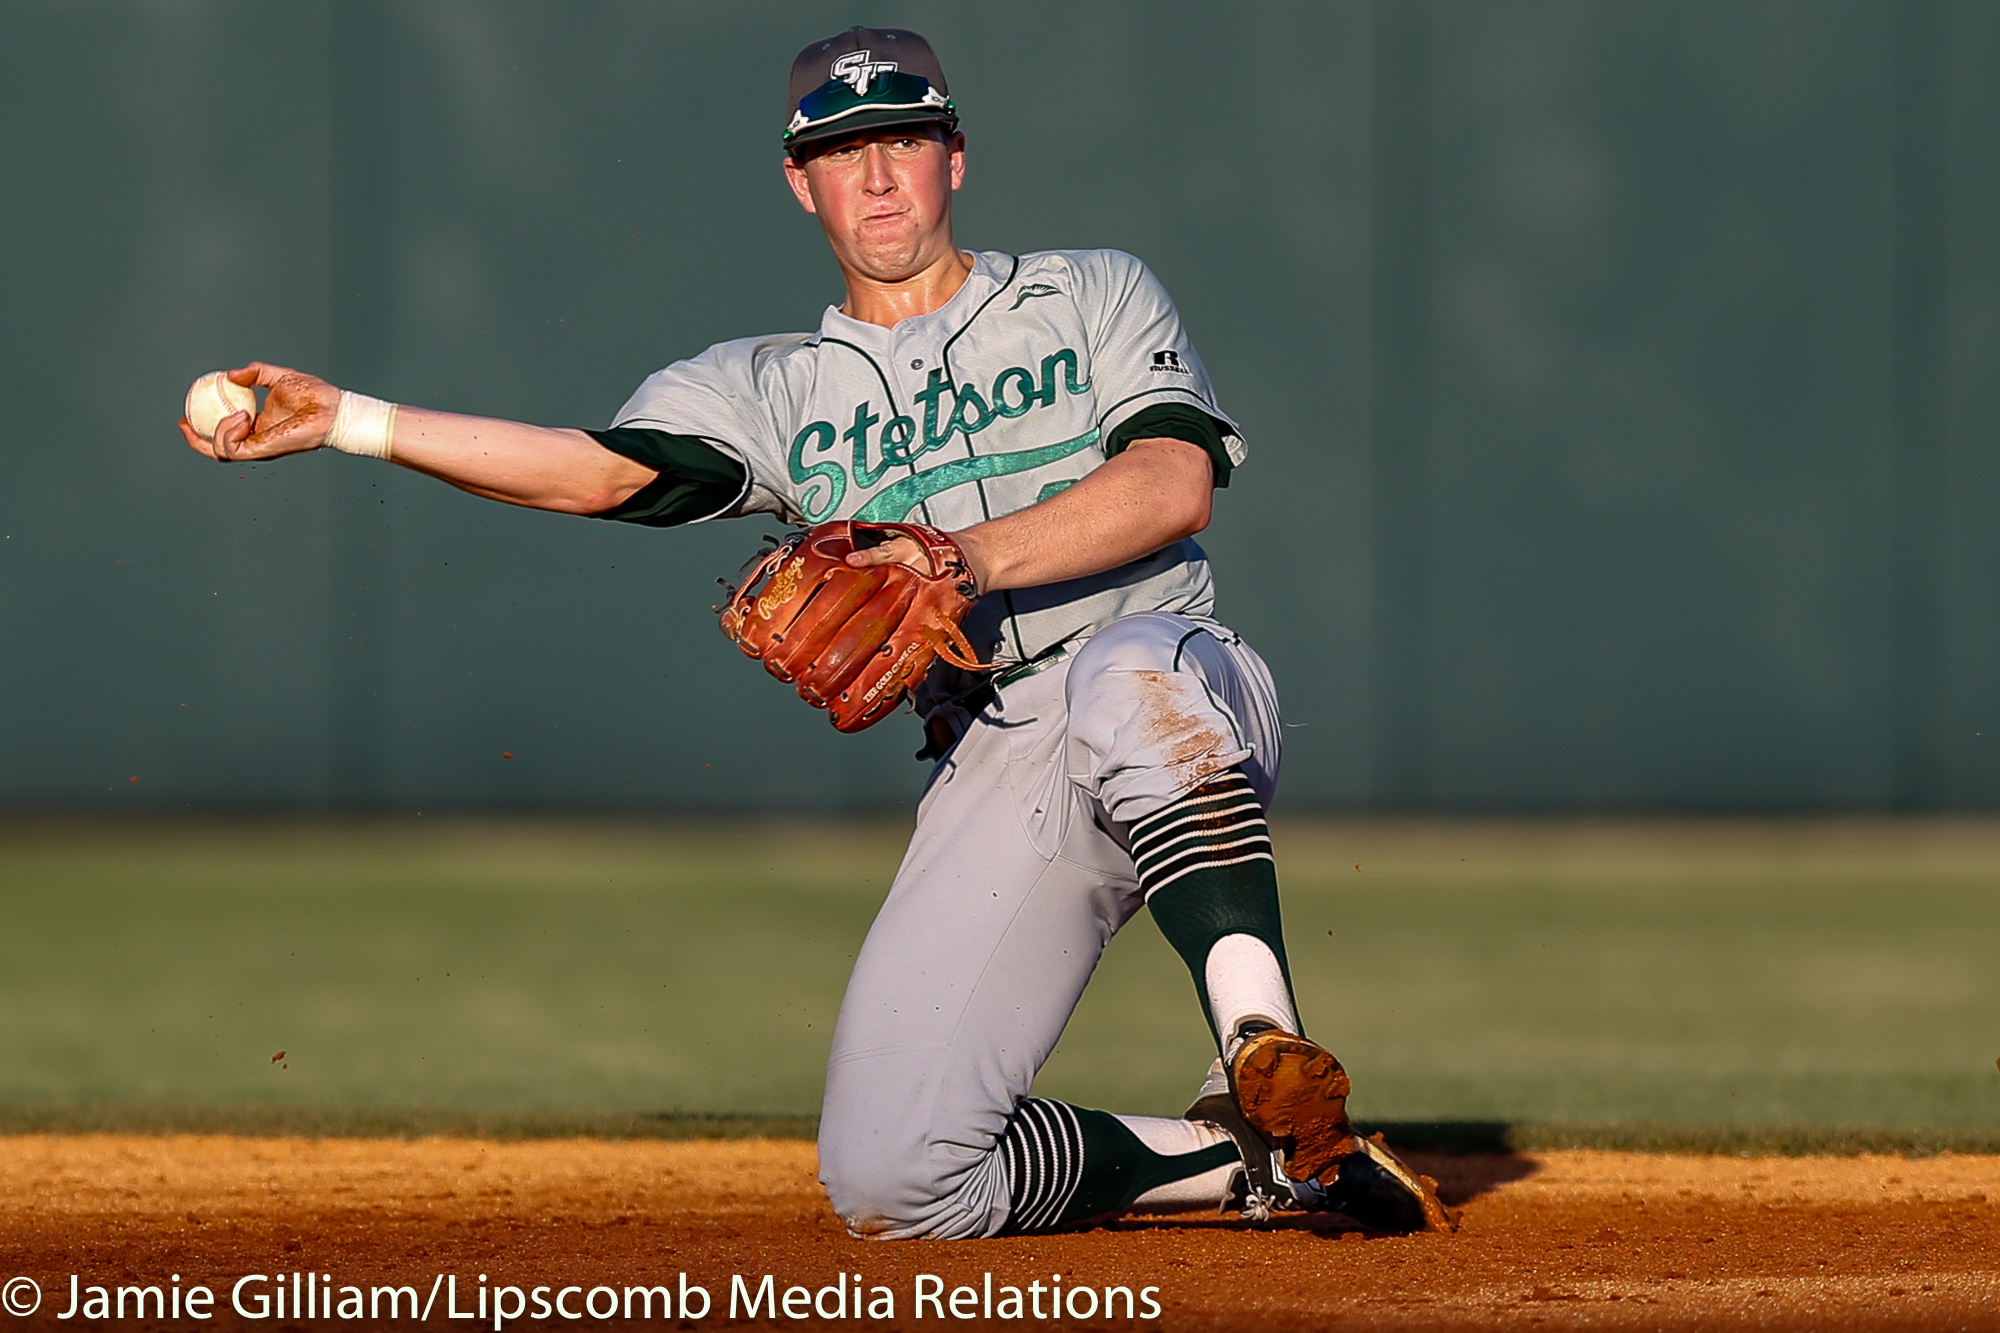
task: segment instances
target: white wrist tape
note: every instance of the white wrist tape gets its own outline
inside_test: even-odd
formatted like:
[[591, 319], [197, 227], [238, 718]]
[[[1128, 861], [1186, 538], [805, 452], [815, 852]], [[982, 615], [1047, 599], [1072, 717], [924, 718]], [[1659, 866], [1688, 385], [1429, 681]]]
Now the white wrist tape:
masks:
[[397, 404], [349, 391], [342, 391], [334, 415], [333, 423], [324, 442], [327, 446], [342, 452], [381, 459], [390, 459]]

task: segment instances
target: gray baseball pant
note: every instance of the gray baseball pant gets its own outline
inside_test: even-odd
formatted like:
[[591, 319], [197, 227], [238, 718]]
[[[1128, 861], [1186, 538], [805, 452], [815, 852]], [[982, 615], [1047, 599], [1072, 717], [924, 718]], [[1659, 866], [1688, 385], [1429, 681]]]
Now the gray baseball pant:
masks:
[[931, 774], [909, 849], [856, 961], [832, 1040], [819, 1140], [820, 1174], [833, 1206], [855, 1235], [885, 1239], [993, 1236], [1008, 1221], [1009, 1185], [999, 1144], [1010, 1118], [1058, 1041], [1109, 938], [1143, 905], [1124, 831], [1224, 770], [1240, 766], [1268, 807], [1280, 767], [1281, 729], [1275, 690], [1262, 660], [1228, 628], [1208, 619], [1152, 611], [1120, 618], [1058, 664], [1006, 685]]

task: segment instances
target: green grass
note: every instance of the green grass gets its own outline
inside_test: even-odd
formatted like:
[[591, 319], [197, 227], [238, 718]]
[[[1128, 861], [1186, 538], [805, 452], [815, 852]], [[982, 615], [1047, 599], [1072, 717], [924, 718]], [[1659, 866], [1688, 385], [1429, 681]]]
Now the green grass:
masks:
[[638, 831], [586, 824], [415, 824], [65, 829], [0, 839], [0, 1104], [19, 1106], [312, 1106], [586, 1114], [691, 1111], [798, 1115], [815, 1111], [828, 1031], [852, 957], [900, 844], [895, 830], [767, 827]]
[[[240, 1132], [672, 1135], [810, 1131], [828, 1032], [848, 966], [900, 851], [901, 829], [887, 824], [639, 826], [606, 821], [404, 821], [348, 824], [49, 825], [0, 827], [0, 1130], [221, 1128]], [[1925, 1151], [2000, 1145], [2000, 824], [1927, 822], [1411, 824], [1290, 822], [1277, 827], [1294, 972], [1310, 1025], [1351, 1067], [1356, 1115], [1433, 1143]], [[1114, 1109], [1174, 1114], [1184, 1106], [1211, 1054], [1184, 969], [1142, 917], [1114, 945], [1038, 1090]]]
[[[1277, 829], [1294, 970], [1309, 1024], [1342, 1054], [1354, 1077], [1356, 1115], [1402, 1120], [1523, 1121], [1560, 1125], [1676, 1124], [2000, 1128], [2000, 828], [1983, 824], [1804, 821], [1779, 823], [1293, 825]], [[1089, 998], [1064, 1054], [1088, 1057], [1115, 1024], [1152, 1023], [1151, 1041], [1167, 1040], [1166, 1015], [1108, 989]], [[1147, 1082], [1141, 1095], [1153, 1106], [1168, 1102], [1171, 1086]], [[1131, 930], [1113, 948], [1155, 944]], [[1050, 1072], [1064, 1079], [1084, 1073], [1074, 1061]]]

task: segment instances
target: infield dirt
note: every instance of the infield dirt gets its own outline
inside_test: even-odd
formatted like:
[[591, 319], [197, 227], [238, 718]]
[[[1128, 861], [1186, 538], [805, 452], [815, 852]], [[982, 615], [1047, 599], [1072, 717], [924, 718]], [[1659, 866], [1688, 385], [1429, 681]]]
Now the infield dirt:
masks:
[[[0, 1138], [0, 1278], [32, 1277], [46, 1293], [34, 1316], [1, 1320], [12, 1327], [357, 1327], [337, 1318], [244, 1320], [230, 1312], [229, 1287], [244, 1275], [319, 1272], [339, 1286], [407, 1285], [427, 1295], [441, 1274], [456, 1274], [459, 1310], [473, 1309], [479, 1285], [577, 1287], [567, 1304], [580, 1314], [592, 1287], [676, 1286], [682, 1272], [715, 1298], [710, 1313], [679, 1326], [728, 1325], [731, 1278], [823, 1292], [841, 1281], [894, 1293], [896, 1318], [824, 1321], [862, 1329], [963, 1326], [912, 1304], [920, 1273], [983, 1293], [987, 1273], [999, 1288], [1157, 1287], [1158, 1318], [995, 1319], [993, 1325], [1210, 1330], [1327, 1328], [2000, 1329], [2000, 1157], [1722, 1158], [1586, 1152], [1419, 1158], [1463, 1217], [1456, 1236], [1368, 1237], [1321, 1217], [1258, 1232], [1211, 1217], [1139, 1218], [1080, 1234], [974, 1242], [862, 1243], [846, 1237], [816, 1186], [812, 1145], [796, 1141], [671, 1142], [416, 1140], [67, 1135]], [[80, 1288], [209, 1284], [221, 1297], [214, 1321], [55, 1318], [70, 1306], [72, 1273]], [[626, 1320], [512, 1320], [506, 1327], [611, 1327]], [[743, 1323], [791, 1327], [820, 1321], [761, 1318]], [[451, 1328], [442, 1297], [431, 1318]]]

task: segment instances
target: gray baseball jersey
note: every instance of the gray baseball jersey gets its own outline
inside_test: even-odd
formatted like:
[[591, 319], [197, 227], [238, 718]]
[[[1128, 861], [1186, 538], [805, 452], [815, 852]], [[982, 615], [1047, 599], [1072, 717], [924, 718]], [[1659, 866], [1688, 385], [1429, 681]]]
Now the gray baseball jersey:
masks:
[[[1148, 409], [1177, 404], [1204, 412], [1220, 426], [1229, 466], [1242, 462], [1246, 446], [1216, 404], [1206, 373], [1165, 290], [1139, 260], [1120, 251], [981, 252], [963, 288], [938, 311], [883, 328], [828, 309], [819, 331], [724, 342], [648, 377], [621, 410], [615, 424], [697, 437], [741, 461], [749, 475], [744, 491], [714, 518], [766, 512], [803, 525], [838, 519], [920, 521], [954, 531], [1045, 499], [1096, 468], [1126, 442], [1119, 430]], [[1188, 539], [1133, 564], [1086, 579], [989, 595], [964, 625], [975, 646], [999, 664], [1025, 662], [1060, 644], [1075, 642], [1122, 615], [1147, 609], [1206, 616], [1214, 604], [1208, 565], [1200, 546]]]

